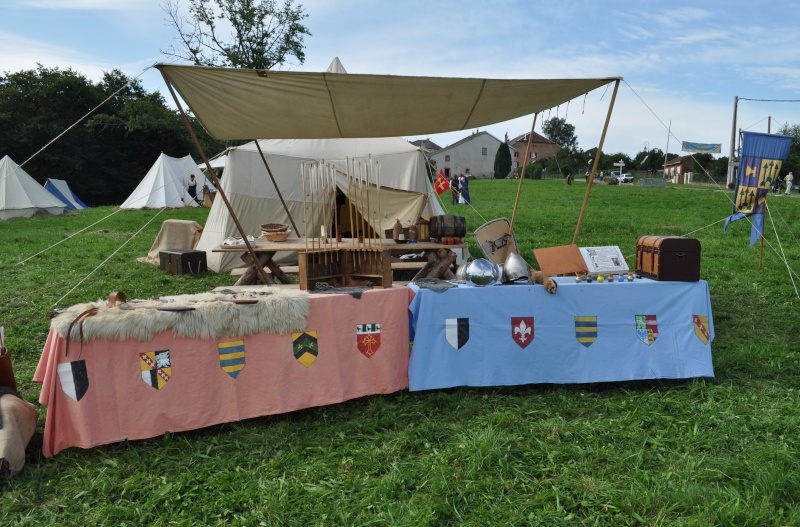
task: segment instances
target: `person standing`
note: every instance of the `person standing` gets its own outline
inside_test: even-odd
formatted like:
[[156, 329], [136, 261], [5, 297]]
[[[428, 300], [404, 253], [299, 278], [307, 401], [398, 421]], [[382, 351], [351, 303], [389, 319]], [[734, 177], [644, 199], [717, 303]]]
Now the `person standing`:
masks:
[[470, 204], [469, 184], [468, 177], [463, 174], [459, 177], [460, 189], [461, 193], [460, 194], [460, 202], [466, 204]]
[[194, 201], [200, 204], [201, 202], [197, 198], [197, 182], [194, 175], [195, 174], [191, 174], [187, 189], [190, 196]]
[[792, 187], [793, 183], [793, 173], [789, 172], [784, 179], [785, 185], [786, 185], [786, 189], [785, 193], [787, 196], [791, 194]]
[[456, 176], [454, 172], [450, 179], [451, 197], [451, 205], [455, 205], [455, 204], [459, 203], [459, 197], [460, 193], [459, 188], [459, 181], [458, 176]]
[[776, 194], [780, 193], [781, 182], [781, 178], [778, 174], [773, 182], [772, 187], [772, 194]]

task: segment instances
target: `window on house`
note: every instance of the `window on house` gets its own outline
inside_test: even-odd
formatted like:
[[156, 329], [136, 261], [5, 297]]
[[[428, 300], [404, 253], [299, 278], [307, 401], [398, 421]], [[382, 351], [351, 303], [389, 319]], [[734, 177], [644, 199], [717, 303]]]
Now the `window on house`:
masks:
[[535, 152], [531, 152], [530, 154], [530, 158], [532, 159], [536, 159], [537, 157], [537, 153]]
[[487, 149], [488, 151], [487, 147], [482, 147], [482, 155], [487, 155]]
[[450, 155], [445, 155], [445, 162], [450, 162]]
[[514, 158], [517, 158], [519, 154], [519, 152], [518, 151], [514, 151]]
[[515, 169], [519, 167], [519, 165], [517, 161], [514, 161], [513, 164], [513, 168], [515, 168]]

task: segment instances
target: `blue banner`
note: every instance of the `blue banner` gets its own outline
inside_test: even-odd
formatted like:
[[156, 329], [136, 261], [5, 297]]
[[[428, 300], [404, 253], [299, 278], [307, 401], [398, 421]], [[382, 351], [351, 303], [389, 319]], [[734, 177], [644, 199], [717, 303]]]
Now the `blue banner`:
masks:
[[682, 141], [682, 151], [701, 153], [721, 153], [721, 144], [710, 144]]
[[790, 136], [779, 135], [750, 132], [743, 132], [742, 150], [736, 186], [734, 192], [733, 214], [725, 220], [724, 232], [731, 222], [750, 216], [752, 223], [750, 243], [751, 248], [763, 233], [765, 203], [767, 195], [773, 182], [778, 176], [783, 163], [788, 155], [792, 140]]

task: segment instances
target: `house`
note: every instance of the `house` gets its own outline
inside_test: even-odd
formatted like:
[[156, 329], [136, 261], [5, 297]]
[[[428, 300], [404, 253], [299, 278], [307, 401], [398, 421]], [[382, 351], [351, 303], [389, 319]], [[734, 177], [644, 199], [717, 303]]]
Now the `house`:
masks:
[[[539, 159], [545, 159], [554, 158], [556, 154], [560, 149], [559, 145], [534, 131], [529, 154], [529, 163]], [[512, 168], [515, 170], [523, 164], [522, 159], [525, 155], [530, 133], [526, 133], [508, 141], [512, 150]]]
[[411, 144], [418, 147], [429, 155], [441, 149], [441, 147], [429, 139], [419, 139], [421, 140], [410, 141]]
[[[495, 156], [503, 141], [486, 132], [476, 131], [469, 136], [457, 142], [443, 148], [431, 154], [430, 158], [436, 162], [437, 168], [444, 170], [446, 176], [463, 173], [476, 178], [493, 178]], [[515, 154], [513, 148], [509, 147], [513, 159]]]
[[693, 155], [686, 155], [673, 158], [665, 163], [665, 178], [670, 180], [671, 182], [680, 184], [687, 183], [691, 183], [693, 174], [692, 170], [693, 160]]

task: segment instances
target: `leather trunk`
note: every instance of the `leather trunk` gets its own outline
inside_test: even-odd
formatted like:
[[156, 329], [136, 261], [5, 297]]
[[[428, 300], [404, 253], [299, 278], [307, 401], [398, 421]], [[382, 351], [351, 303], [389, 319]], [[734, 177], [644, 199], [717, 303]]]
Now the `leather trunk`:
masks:
[[635, 274], [658, 281], [698, 281], [700, 277], [700, 259], [701, 247], [700, 242], [696, 239], [674, 236], [651, 236], [640, 236], [637, 241]]
[[159, 257], [160, 269], [169, 271], [172, 275], [181, 275], [190, 273], [194, 274], [207, 271], [207, 256], [205, 251], [178, 249], [159, 250]]

